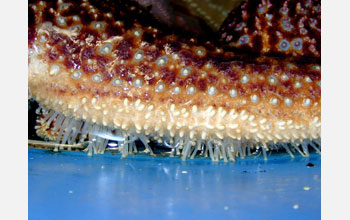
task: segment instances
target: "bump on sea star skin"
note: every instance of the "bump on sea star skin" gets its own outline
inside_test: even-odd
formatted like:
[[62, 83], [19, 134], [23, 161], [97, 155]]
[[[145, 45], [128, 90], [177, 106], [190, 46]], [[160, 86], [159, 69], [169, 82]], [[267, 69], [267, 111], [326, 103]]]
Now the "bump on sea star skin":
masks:
[[[222, 49], [215, 47], [213, 43], [199, 42], [193, 38], [188, 38], [173, 34], [148, 23], [154, 22], [144, 10], [132, 2], [114, 1], [97, 2], [93, 1], [67, 2], [58, 1], [42, 4], [35, 2], [30, 3], [29, 36], [29, 88], [33, 97], [43, 106], [77, 121], [83, 120], [91, 124], [119, 129], [130, 135], [134, 132], [149, 135], [154, 138], [165, 135], [187, 137], [192, 140], [222, 140], [229, 138], [236, 140], [244, 139], [259, 142], [290, 142], [295, 140], [320, 139], [320, 66], [316, 63], [301, 63], [290, 60], [264, 57], [252, 58], [242, 56], [237, 57], [224, 53]], [[123, 19], [126, 13], [130, 20]]]

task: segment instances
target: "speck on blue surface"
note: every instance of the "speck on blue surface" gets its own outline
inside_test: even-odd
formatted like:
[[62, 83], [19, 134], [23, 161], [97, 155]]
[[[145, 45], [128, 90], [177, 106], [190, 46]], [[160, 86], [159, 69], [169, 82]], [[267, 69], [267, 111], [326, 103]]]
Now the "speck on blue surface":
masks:
[[[126, 219], [280, 219], [321, 219], [321, 155], [313, 154], [308, 158], [298, 157], [291, 159], [287, 154], [272, 155], [267, 162], [262, 159], [239, 159], [234, 163], [215, 162], [205, 159], [199, 159], [184, 161], [178, 158], [152, 157], [144, 155], [129, 156], [125, 159], [121, 159], [119, 155], [106, 154], [89, 157], [86, 153], [74, 152], [64, 152], [54, 153], [47, 150], [29, 149], [29, 219]], [[306, 165], [312, 162], [313, 168]]]

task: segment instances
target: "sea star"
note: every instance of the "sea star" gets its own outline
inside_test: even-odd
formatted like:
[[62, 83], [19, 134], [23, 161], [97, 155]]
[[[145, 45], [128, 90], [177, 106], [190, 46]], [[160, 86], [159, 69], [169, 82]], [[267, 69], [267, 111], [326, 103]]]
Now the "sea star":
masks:
[[293, 157], [292, 151], [297, 151], [307, 157], [309, 145], [319, 152], [321, 123], [321, 110], [320, 65], [316, 62], [302, 62], [298, 59], [280, 58], [264, 56], [251, 57], [247, 54], [236, 55], [217, 46], [212, 42], [183, 36], [178, 33], [173, 34], [153, 19], [144, 8], [133, 2], [120, 0], [106, 1], [89, 0], [77, 1], [59, 1], [34, 1], [29, 3], [29, 32], [28, 37], [29, 55], [29, 93], [41, 106], [39, 111], [38, 133], [48, 136], [62, 144], [89, 140], [89, 153], [103, 153], [109, 140], [118, 141], [123, 156], [136, 151], [135, 140], [140, 139], [145, 146], [147, 152], [153, 153], [148, 141], [156, 141], [174, 149], [173, 153], [180, 155], [184, 159], [198, 155], [210, 156], [212, 160], [234, 160], [237, 155], [244, 157], [251, 149], [263, 152], [266, 157], [266, 150], [283, 148]]

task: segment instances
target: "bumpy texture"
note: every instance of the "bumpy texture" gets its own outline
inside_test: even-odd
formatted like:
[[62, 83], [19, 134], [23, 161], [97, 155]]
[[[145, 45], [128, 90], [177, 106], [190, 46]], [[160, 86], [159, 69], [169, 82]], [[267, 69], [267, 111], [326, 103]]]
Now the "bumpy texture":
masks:
[[[188, 146], [205, 141], [214, 141], [219, 145], [227, 140], [232, 141], [244, 141], [265, 145], [269, 143], [290, 142], [319, 139], [321, 107], [320, 66], [318, 62], [297, 62], [292, 59], [263, 57], [253, 58], [226, 52], [211, 42], [182, 36], [178, 33], [173, 34], [163, 26], [155, 22], [145, 9], [130, 1], [59, 1], [34, 1], [29, 3], [29, 34], [28, 38], [29, 54], [29, 85], [30, 95], [44, 107], [52, 110], [45, 120], [53, 120], [53, 111], [77, 123], [90, 123], [92, 131], [97, 126], [113, 129], [123, 132], [125, 137], [137, 134], [142, 137], [155, 138], [161, 142], [172, 138], [184, 140], [186, 150], [186, 141], [192, 141]], [[59, 118], [61, 125], [65, 119]], [[171, 139], [168, 143], [175, 143]]]
[[230, 15], [226, 19], [220, 29], [220, 35], [222, 43], [226, 46], [225, 49], [230, 49], [253, 53], [277, 56], [292, 56], [302, 58], [309, 58], [320, 59], [321, 53], [321, 5], [319, 0], [261, 0], [259, 1], [246, 1], [239, 7], [231, 11]]

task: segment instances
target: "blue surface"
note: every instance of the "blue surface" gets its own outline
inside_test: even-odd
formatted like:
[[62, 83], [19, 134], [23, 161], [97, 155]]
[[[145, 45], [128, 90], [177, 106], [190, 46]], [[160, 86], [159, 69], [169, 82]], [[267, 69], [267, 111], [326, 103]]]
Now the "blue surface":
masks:
[[[268, 162], [261, 159], [239, 159], [234, 163], [214, 163], [209, 160], [201, 159], [182, 161], [178, 158], [151, 157], [142, 155], [131, 156], [121, 160], [119, 155], [106, 154], [89, 157], [85, 153], [75, 152], [63, 152], [55, 153], [45, 150], [29, 149], [29, 219], [138, 219], [274, 219], [320, 219], [321, 211], [321, 156], [313, 154], [308, 158], [297, 157], [293, 160], [286, 154], [270, 156]], [[306, 167], [307, 162], [313, 163], [315, 167]], [[305, 186], [311, 188], [305, 191]], [[297, 204], [298, 208], [292, 208]]]

